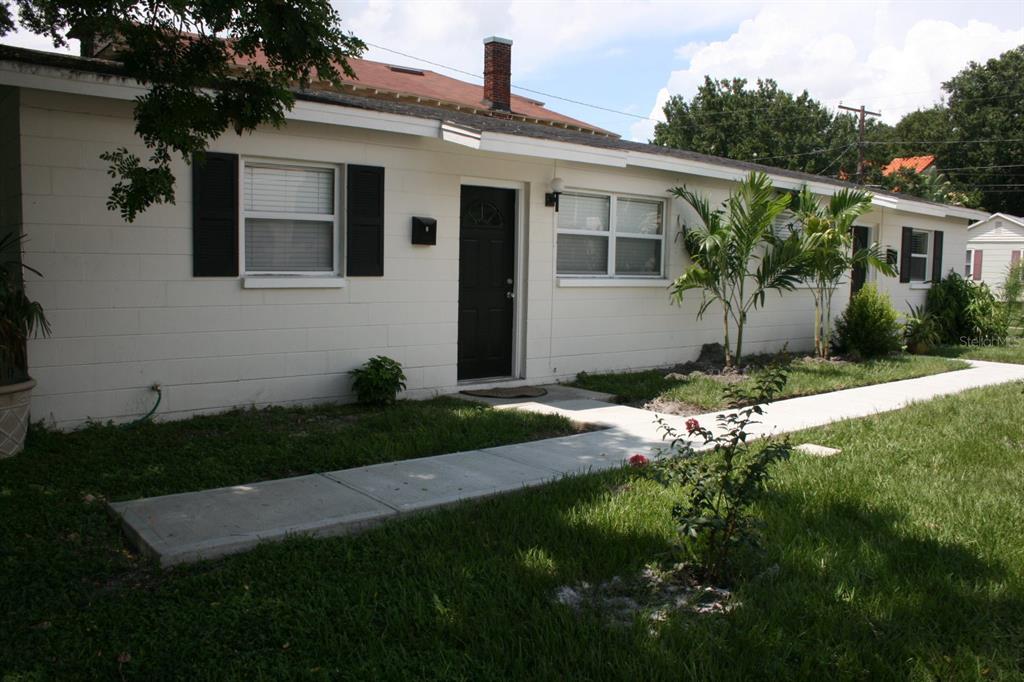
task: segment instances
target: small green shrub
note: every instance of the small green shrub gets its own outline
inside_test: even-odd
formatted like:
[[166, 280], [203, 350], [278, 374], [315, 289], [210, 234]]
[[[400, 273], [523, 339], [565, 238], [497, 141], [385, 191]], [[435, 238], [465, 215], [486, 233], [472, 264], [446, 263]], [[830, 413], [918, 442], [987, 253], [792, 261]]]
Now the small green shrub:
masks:
[[912, 306], [904, 327], [904, 338], [908, 352], [915, 354], [928, 354], [938, 345], [942, 342], [942, 335], [938, 320], [933, 314], [925, 310], [924, 306]]
[[353, 388], [360, 403], [375, 405], [386, 405], [394, 403], [398, 392], [406, 388], [406, 377], [399, 362], [385, 356], [375, 356], [369, 360], [361, 367], [351, 371], [350, 374], [354, 377]]
[[[749, 389], [739, 384], [730, 385], [724, 390], [730, 406], [736, 408], [717, 416], [719, 436], [693, 418], [686, 420], [686, 434], [680, 433], [659, 417], [658, 423], [669, 446], [659, 452], [658, 462], [652, 471], [652, 477], [667, 487], [679, 485], [686, 491], [684, 499], [674, 505], [672, 512], [678, 535], [677, 549], [683, 550], [694, 563], [701, 579], [714, 582], [730, 579], [737, 550], [760, 550], [759, 520], [754, 516], [753, 507], [764, 495], [772, 463], [790, 458], [792, 447], [788, 438], [779, 440], [769, 435], [752, 447], [747, 441], [749, 429], [764, 412], [763, 404], [771, 401], [784, 389], [789, 369], [781, 364], [772, 364], [760, 375]], [[638, 466], [646, 462], [630, 460], [631, 465]]]
[[943, 343], [960, 344], [975, 341], [1002, 343], [1007, 335], [1007, 323], [1005, 315], [992, 292], [985, 283], [975, 283], [952, 271], [946, 278], [932, 285], [927, 294], [925, 309], [937, 319]]
[[872, 285], [866, 285], [852, 298], [846, 309], [836, 322], [834, 344], [840, 352], [865, 358], [881, 357], [899, 351], [902, 346], [902, 326], [899, 321], [898, 314], [887, 295], [881, 293]]

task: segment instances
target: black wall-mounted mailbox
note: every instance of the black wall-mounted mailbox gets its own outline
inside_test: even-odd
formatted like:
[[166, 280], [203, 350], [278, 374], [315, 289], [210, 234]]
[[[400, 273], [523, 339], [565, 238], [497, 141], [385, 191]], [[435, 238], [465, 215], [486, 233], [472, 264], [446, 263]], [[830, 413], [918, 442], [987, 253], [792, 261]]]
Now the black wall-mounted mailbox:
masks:
[[436, 245], [437, 235], [437, 223], [436, 219], [423, 217], [412, 217], [412, 243], [423, 245]]

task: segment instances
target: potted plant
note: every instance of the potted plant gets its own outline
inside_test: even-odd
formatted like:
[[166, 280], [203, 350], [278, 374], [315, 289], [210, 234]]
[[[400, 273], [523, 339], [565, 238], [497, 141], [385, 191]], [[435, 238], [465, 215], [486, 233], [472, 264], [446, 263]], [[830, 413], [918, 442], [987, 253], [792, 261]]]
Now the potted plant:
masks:
[[0, 237], [0, 459], [14, 455], [23, 450], [29, 419], [30, 393], [36, 382], [28, 376], [26, 342], [29, 337], [36, 334], [49, 335], [50, 327], [40, 304], [29, 299], [25, 292], [23, 281], [23, 269], [39, 274], [21, 262], [21, 235], [9, 233]]

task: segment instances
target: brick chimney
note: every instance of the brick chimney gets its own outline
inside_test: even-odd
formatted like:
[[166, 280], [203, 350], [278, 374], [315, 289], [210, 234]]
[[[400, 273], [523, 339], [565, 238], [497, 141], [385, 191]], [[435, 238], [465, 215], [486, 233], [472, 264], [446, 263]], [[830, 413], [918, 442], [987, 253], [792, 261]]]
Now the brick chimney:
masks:
[[511, 54], [512, 40], [493, 36], [484, 39], [484, 98], [489, 104], [491, 109], [505, 111], [510, 111], [511, 85]]

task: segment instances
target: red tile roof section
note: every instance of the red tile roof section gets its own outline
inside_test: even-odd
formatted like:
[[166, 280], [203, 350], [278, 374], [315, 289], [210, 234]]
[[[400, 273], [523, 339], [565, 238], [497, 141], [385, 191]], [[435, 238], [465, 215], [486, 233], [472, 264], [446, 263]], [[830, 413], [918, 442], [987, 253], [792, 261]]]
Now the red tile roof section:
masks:
[[[351, 86], [360, 95], [398, 95], [423, 99], [416, 103], [437, 106], [458, 106], [478, 109], [481, 114], [508, 117], [508, 112], [492, 112], [488, 103], [484, 100], [483, 85], [469, 83], [431, 71], [350, 57], [349, 63], [357, 78], [342, 77], [346, 84]], [[583, 121], [560, 114], [544, 107], [542, 103], [513, 93], [511, 99], [511, 114], [529, 119], [535, 119], [543, 123], [553, 123], [613, 137], [618, 135]], [[256, 58], [257, 63], [263, 63], [263, 54]], [[243, 63], [249, 60], [239, 59]]]
[[884, 176], [889, 176], [900, 170], [907, 169], [913, 170], [916, 173], [922, 173], [934, 164], [935, 160], [935, 155], [924, 155], [926, 156], [902, 157], [894, 158], [884, 167], [882, 172]]

